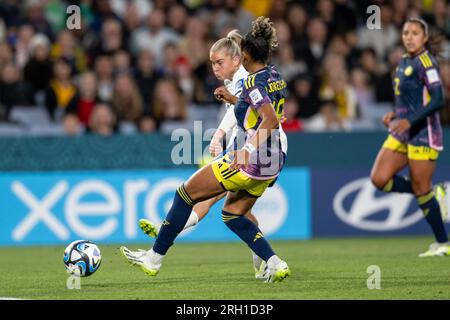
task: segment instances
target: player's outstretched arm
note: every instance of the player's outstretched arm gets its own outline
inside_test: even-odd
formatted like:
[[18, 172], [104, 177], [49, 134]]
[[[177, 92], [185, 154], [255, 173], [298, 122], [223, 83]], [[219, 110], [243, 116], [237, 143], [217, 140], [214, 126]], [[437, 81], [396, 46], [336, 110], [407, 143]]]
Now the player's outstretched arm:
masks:
[[278, 127], [279, 123], [277, 116], [271, 104], [265, 103], [260, 107], [256, 109], [261, 117], [262, 120], [255, 133], [242, 149], [235, 152], [235, 156], [231, 165], [230, 164], [230, 169], [233, 170], [238, 169], [247, 165], [250, 157], [250, 153], [251, 153], [257, 149], [268, 139], [272, 132], [272, 130]]

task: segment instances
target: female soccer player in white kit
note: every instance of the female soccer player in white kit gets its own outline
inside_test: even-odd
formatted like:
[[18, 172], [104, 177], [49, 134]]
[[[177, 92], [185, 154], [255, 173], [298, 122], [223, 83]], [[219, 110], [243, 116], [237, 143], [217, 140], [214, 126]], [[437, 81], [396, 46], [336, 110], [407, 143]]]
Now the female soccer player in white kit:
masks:
[[[214, 43], [210, 50], [210, 60], [212, 64], [212, 68], [215, 75], [219, 80], [223, 80], [225, 87], [229, 93], [239, 98], [246, 80], [249, 73], [242, 65], [240, 44], [242, 37], [236, 29], [228, 33], [227, 37], [221, 39]], [[226, 112], [220, 124], [212, 138], [209, 149], [212, 156], [216, 157], [222, 154], [223, 150], [222, 145], [222, 141], [230, 131], [231, 134], [226, 150], [236, 150], [242, 146], [238, 145], [240, 129], [238, 127], [233, 104], [226, 103]], [[221, 194], [208, 200], [203, 201], [195, 205], [184, 228], [184, 230], [194, 226], [207, 215], [211, 207], [226, 195], [227, 191]], [[140, 219], [139, 225], [143, 232], [152, 237], [156, 237], [160, 227], [145, 219]], [[252, 251], [252, 259], [256, 278], [262, 278], [262, 272], [264, 268], [263, 260]], [[287, 137], [280, 125], [280, 135], [282, 152], [286, 155], [287, 151]], [[257, 225], [259, 224], [255, 216], [249, 211], [245, 216]], [[222, 97], [217, 97], [220, 101]]]

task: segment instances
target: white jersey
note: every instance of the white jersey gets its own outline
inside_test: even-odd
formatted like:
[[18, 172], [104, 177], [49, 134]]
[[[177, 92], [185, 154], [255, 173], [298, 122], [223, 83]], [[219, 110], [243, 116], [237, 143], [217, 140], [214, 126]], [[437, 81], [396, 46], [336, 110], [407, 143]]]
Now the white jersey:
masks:
[[[237, 121], [234, 112], [234, 105], [229, 103], [225, 104], [227, 110], [218, 128], [222, 130], [227, 133], [232, 129], [233, 130], [228, 144], [227, 149], [231, 148], [237, 135], [240, 130], [237, 125]], [[233, 95], [237, 97], [241, 95], [243, 88], [245, 79], [248, 77], [248, 71], [241, 64], [239, 68], [235, 73], [231, 81], [227, 79], [224, 82], [226, 89]], [[279, 128], [280, 134], [281, 147], [283, 152], [287, 154], [288, 145], [287, 144], [287, 137], [280, 124]]]

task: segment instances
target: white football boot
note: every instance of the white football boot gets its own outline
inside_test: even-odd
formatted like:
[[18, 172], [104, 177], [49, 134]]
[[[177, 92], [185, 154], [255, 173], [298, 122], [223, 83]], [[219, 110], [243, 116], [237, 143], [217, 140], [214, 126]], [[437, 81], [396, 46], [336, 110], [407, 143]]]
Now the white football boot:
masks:
[[280, 282], [284, 280], [286, 278], [291, 275], [291, 272], [286, 262], [280, 259], [278, 256], [274, 255], [269, 259], [265, 265], [263, 275], [263, 279], [265, 279], [265, 282]]
[[444, 256], [446, 256], [450, 255], [450, 247], [449, 243], [438, 243], [436, 242], [431, 244], [429, 248], [426, 252], [419, 254], [419, 257], [423, 258], [424, 257]]
[[143, 250], [139, 248], [139, 251], [132, 251], [127, 248], [123, 246], [120, 247], [120, 251], [130, 264], [136, 266], [140, 267], [143, 272], [149, 276], [153, 276], [153, 277], [157, 275], [162, 264], [162, 256], [156, 257], [158, 256], [152, 249], [148, 251]]

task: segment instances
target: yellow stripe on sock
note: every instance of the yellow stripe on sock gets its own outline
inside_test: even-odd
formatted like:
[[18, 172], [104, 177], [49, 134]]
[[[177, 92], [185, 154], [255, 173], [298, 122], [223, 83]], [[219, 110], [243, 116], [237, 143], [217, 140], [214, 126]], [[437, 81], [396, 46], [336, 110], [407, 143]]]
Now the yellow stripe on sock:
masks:
[[235, 216], [223, 215], [222, 213], [222, 219], [224, 222], [228, 222], [228, 221], [241, 217], [239, 216]]
[[192, 206], [193, 205], [193, 201], [190, 198], [185, 191], [183, 186], [180, 186], [177, 190], [178, 193], [187, 204]]
[[383, 188], [382, 190], [385, 192], [390, 192], [392, 190], [393, 186], [393, 179], [391, 178]]
[[425, 204], [426, 203], [431, 200], [434, 196], [434, 191], [430, 191], [428, 194], [421, 196], [417, 197], [418, 204], [421, 205]]

